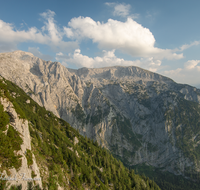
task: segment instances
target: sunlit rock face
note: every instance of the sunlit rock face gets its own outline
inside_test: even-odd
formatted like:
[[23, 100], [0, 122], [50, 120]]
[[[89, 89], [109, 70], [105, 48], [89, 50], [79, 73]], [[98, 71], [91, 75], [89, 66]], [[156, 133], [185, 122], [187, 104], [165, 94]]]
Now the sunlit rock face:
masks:
[[[12, 126], [18, 133], [19, 131], [20, 137], [21, 137], [23, 142], [19, 151], [17, 151], [17, 154], [21, 156], [21, 165], [19, 169], [17, 171], [14, 167], [10, 169], [5, 170], [1, 173], [1, 177], [3, 176], [4, 180], [6, 181], [9, 188], [8, 188], [9, 190], [12, 185], [17, 185], [15, 186], [21, 185], [22, 189], [27, 189], [28, 187], [28, 182], [30, 182], [30, 178], [36, 185], [37, 183], [41, 189], [42, 187], [42, 182], [41, 180], [39, 168], [36, 161], [35, 156], [32, 152], [32, 165], [30, 166], [28, 165], [27, 156], [26, 158], [27, 150], [31, 151], [32, 147], [31, 146], [31, 140], [29, 128], [29, 124], [28, 120], [22, 119], [19, 116], [16, 112], [16, 111], [12, 103], [13, 102], [8, 101], [8, 99], [0, 97], [0, 104], [3, 105], [4, 110], [8, 113], [10, 117], [10, 122], [8, 126], [7, 124], [7, 128], [6, 133], [8, 130], [8, 128]], [[34, 173], [35, 177], [33, 179], [32, 173]]]
[[33, 56], [32, 54], [20, 51], [10, 53], [4, 53], [0, 54], [0, 74], [7, 79], [17, 84], [38, 103], [54, 113], [54, 114], [68, 122], [82, 134], [90, 138], [97, 140], [99, 144], [108, 149], [116, 156], [129, 166], [144, 163], [162, 168], [171, 172], [184, 175], [188, 168], [192, 168], [195, 172], [199, 170], [198, 156], [200, 137], [200, 128], [199, 124], [200, 108], [200, 90], [194, 87], [188, 85], [178, 84], [166, 77], [160, 75], [134, 66], [124, 67], [119, 66], [94, 69], [83, 68], [76, 70], [68, 69], [57, 62], [45, 61]]

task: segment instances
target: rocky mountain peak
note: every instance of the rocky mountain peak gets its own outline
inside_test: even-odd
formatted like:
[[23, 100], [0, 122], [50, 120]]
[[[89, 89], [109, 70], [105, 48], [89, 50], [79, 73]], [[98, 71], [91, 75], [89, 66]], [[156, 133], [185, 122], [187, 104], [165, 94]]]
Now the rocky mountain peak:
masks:
[[200, 131], [199, 123], [200, 113], [199, 107], [200, 99], [200, 90], [188, 85], [178, 84], [166, 77], [134, 66], [125, 67], [117, 66], [113, 67], [97, 68], [68, 69], [57, 62], [48, 62], [33, 56], [30, 54], [19, 51], [14, 53], [0, 54], [0, 74], [15, 83], [19, 86], [40, 105], [51, 111], [57, 116], [67, 121], [82, 134], [92, 139], [96, 139], [100, 145], [108, 149], [125, 163], [130, 166], [138, 164], [145, 163], [157, 167], [161, 167], [168, 171], [178, 174], [186, 175], [188, 167], [195, 171], [200, 170], [200, 164], [194, 160], [199, 160], [198, 152]]
[[114, 67], [94, 68], [91, 69], [87, 68], [81, 68], [77, 70], [72, 69], [68, 69], [70, 72], [75, 74], [79, 76], [82, 80], [86, 81], [93, 80], [98, 80], [102, 81], [102, 79], [107, 80], [112, 80], [116, 81], [119, 80], [123, 80], [140, 81], [140, 80], [145, 81], [157, 81], [165, 83], [172, 83], [173, 81], [171, 79], [155, 73], [145, 70], [135, 66], [124, 67], [120, 66], [114, 66]]

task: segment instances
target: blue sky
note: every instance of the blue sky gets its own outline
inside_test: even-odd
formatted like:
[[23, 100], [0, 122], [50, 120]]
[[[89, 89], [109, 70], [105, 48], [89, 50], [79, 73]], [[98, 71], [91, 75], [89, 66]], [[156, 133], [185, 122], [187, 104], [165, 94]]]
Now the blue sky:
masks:
[[124, 66], [137, 66], [169, 77], [180, 83], [184, 83], [200, 87], [200, 0], [173, 0], [168, 1], [160, 0], [144, 0], [138, 1], [134, 0], [118, 1], [90, 0], [56, 0], [39, 0], [18, 0], [2, 0], [0, 8], [0, 52], [8, 52], [18, 50], [30, 52], [39, 57], [45, 60], [59, 61], [65, 66], [69, 68], [78, 68], [85, 67], [94, 68], [119, 65]]

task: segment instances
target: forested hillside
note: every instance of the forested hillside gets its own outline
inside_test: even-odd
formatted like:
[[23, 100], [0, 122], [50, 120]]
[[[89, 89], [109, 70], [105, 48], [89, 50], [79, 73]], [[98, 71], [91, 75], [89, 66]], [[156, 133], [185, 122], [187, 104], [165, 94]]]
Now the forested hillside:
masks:
[[198, 181], [198, 174], [200, 170], [200, 165], [199, 161], [200, 155], [200, 89], [188, 85], [176, 83], [171, 79], [161, 75], [133, 66], [124, 67], [120, 66], [100, 68], [81, 68], [76, 70], [67, 68], [58, 62], [45, 61], [28, 52], [18, 51], [13, 52], [0, 53], [0, 73], [4, 78], [13, 82], [21, 88], [34, 100], [41, 106], [66, 121], [81, 134], [97, 142], [125, 164], [130, 167], [140, 164], [146, 164], [177, 175], [181, 175], [188, 179]]
[[[26, 157], [28, 167], [31, 168], [33, 163], [33, 158], [35, 157], [39, 169], [42, 182], [42, 187], [30, 182], [28, 185], [28, 189], [51, 189], [53, 190], [58, 188], [69, 189], [123, 189], [121, 190], [130, 189], [160, 189], [153, 181], [146, 177], [135, 174], [134, 170], [129, 170], [123, 166], [121, 162], [113, 157], [108, 151], [99, 147], [98, 143], [80, 135], [78, 131], [74, 129], [65, 121], [57, 117], [51, 112], [40, 106], [29, 97], [24, 91], [14, 84], [1, 77], [0, 82], [0, 98], [1, 102], [0, 107], [0, 162], [1, 166], [0, 171], [2, 173], [6, 171], [7, 176], [11, 175], [11, 169], [14, 168], [18, 171], [22, 165], [21, 156], [17, 155], [22, 143], [22, 136], [15, 128], [17, 120], [11, 113], [5, 111], [5, 108], [2, 103], [3, 100], [10, 102], [20, 119], [28, 122], [31, 140], [31, 150], [28, 150], [24, 153]], [[0, 180], [0, 189], [5, 189], [9, 187], [9, 181], [4, 180]], [[22, 185], [18, 184], [14, 187], [10, 189], [21, 189]], [[34, 172], [31, 173], [33, 179], [35, 175]]]

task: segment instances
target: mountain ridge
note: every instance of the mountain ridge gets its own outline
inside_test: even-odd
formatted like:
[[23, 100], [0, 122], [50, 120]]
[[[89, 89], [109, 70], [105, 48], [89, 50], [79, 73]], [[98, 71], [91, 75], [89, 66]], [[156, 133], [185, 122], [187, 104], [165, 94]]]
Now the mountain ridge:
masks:
[[[198, 172], [200, 168], [198, 161], [199, 156], [199, 117], [200, 89], [187, 85], [174, 83], [174, 81], [164, 76], [132, 66], [128, 67], [108, 67], [100, 69], [93, 69], [83, 68], [76, 70], [66, 68], [57, 62], [45, 61], [35, 57], [31, 54], [23, 52], [16, 52], [14, 53], [0, 54], [0, 74], [7, 79], [17, 84], [39, 104], [52, 112], [59, 117], [67, 121], [83, 135], [95, 140], [103, 147], [107, 148], [117, 157], [130, 166], [138, 164], [147, 163], [155, 167], [165, 168], [163, 170], [187, 177], [191, 171], [194, 173]], [[188, 168], [193, 168], [189, 172]], [[191, 113], [187, 111], [191, 109]]]

